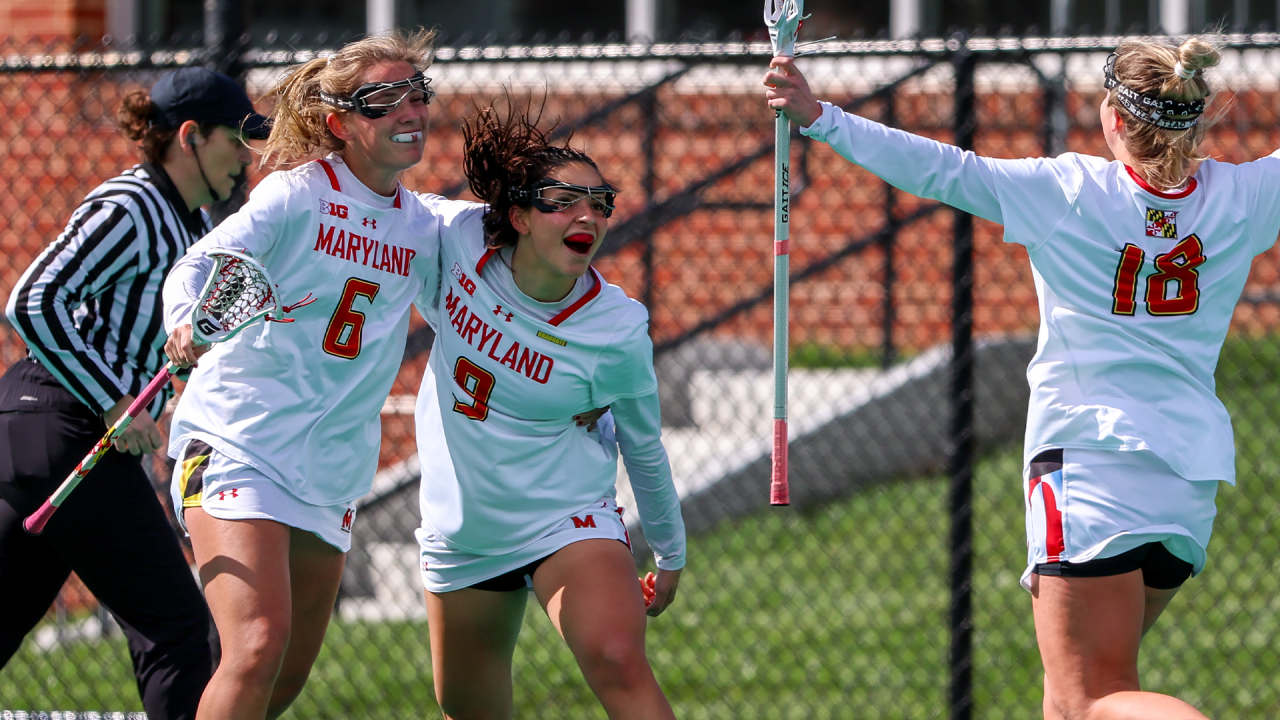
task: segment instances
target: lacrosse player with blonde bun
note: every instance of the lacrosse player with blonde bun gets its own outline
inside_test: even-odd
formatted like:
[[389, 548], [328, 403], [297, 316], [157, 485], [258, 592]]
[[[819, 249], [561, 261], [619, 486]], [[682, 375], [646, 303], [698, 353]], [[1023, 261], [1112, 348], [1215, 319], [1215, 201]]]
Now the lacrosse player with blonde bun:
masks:
[[1236, 480], [1231, 420], [1214, 391], [1214, 368], [1254, 256], [1272, 247], [1280, 230], [1280, 153], [1238, 165], [1208, 159], [1199, 148], [1207, 128], [1203, 113], [1211, 90], [1204, 73], [1219, 62], [1217, 49], [1194, 37], [1177, 46], [1132, 41], [1120, 45], [1102, 68], [1106, 92], [1099, 110], [1103, 137], [1115, 161], [1068, 152], [1056, 158], [994, 160], [860, 118], [815, 100], [793, 60], [776, 57], [765, 79], [767, 101], [802, 126], [802, 132], [905, 191], [944, 202], [1005, 227], [1005, 240], [1027, 247], [1041, 312], [1038, 348], [1028, 370], [1031, 394], [1024, 452], [1024, 493], [1029, 553], [1022, 583], [1030, 592], [1045, 676], [1043, 713], [1047, 719], [1203, 719], [1203, 714], [1177, 698], [1140, 690], [1137, 665], [1140, 642], [1183, 583], [1205, 567], [1218, 483]]
[[[416, 406], [423, 524], [417, 532], [426, 595], [436, 696], [447, 718], [510, 718], [513, 711], [512, 658], [530, 588], [572, 651], [588, 683], [611, 718], [672, 718], [672, 711], [648, 663], [644, 644], [646, 615], [657, 616], [672, 603], [685, 560], [685, 535], [679, 502], [661, 437], [660, 412], [646, 309], [606, 281], [589, 264], [605, 237], [616, 191], [584, 151], [552, 144], [527, 113], [512, 106], [504, 115], [491, 106], [465, 125], [464, 167], [472, 192], [487, 203], [438, 202], [442, 269], [436, 315], [427, 317], [437, 333]], [[626, 465], [647, 541], [654, 551], [658, 573], [638, 582], [622, 512], [614, 497], [619, 450]], [[595, 424], [574, 423], [575, 414], [610, 406], [612, 411]]]
[[[369, 491], [377, 467], [381, 435], [380, 412], [403, 359], [411, 304], [427, 314], [439, 287], [438, 235], [433, 210], [399, 185], [401, 174], [422, 160], [432, 90], [424, 73], [430, 63], [433, 32], [369, 37], [292, 70], [273, 91], [276, 101], [264, 161], [295, 168], [270, 174], [254, 190], [247, 204], [192, 248], [165, 283], [167, 353], [176, 364], [197, 365], [173, 416], [169, 452], [179, 462], [172, 490], [176, 510], [191, 538], [200, 576], [222, 643], [222, 659], [200, 703], [200, 718], [276, 718], [301, 691], [322, 644], [350, 546], [355, 500]], [[282, 322], [258, 323], [222, 343], [201, 347], [192, 342], [191, 311], [215, 264], [207, 253], [223, 249], [241, 252], [262, 263], [284, 308]]]

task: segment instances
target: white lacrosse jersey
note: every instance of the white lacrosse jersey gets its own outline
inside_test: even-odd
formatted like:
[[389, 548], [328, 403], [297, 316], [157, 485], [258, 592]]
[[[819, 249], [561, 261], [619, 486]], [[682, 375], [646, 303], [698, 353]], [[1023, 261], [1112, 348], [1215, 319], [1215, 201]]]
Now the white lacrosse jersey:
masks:
[[214, 262], [204, 254], [217, 247], [245, 252], [261, 262], [273, 280], [280, 303], [289, 308], [285, 322], [258, 322], [227, 341], [213, 346], [194, 370], [173, 416], [169, 453], [176, 459], [188, 440], [197, 437], [227, 456], [251, 465], [307, 503], [322, 505], [346, 504], [367, 493], [378, 465], [381, 436], [380, 413], [403, 359], [411, 304], [432, 307], [438, 286], [439, 267], [437, 226], [430, 208], [401, 187], [394, 198], [382, 198], [359, 182], [336, 154], [325, 159], [267, 176], [254, 190], [247, 204], [197, 243], [172, 271], [165, 285], [166, 330], [190, 322], [190, 311]]
[[907, 192], [946, 203], [1005, 226], [1005, 240], [1026, 246], [1031, 261], [1041, 317], [1037, 351], [1027, 371], [1031, 393], [1023, 464], [1048, 447], [1153, 451], [1185, 479], [1235, 481], [1234, 444], [1229, 414], [1215, 394], [1214, 370], [1254, 256], [1272, 247], [1280, 230], [1280, 152], [1240, 166], [1207, 159], [1181, 192], [1157, 192], [1123, 163], [1068, 152], [1056, 158], [1004, 160], [986, 158], [854, 116], [824, 103], [823, 115], [802, 133], [830, 144], [838, 153]]
[[[646, 309], [592, 270], [561, 304], [541, 304], [520, 293], [502, 256], [483, 245], [482, 204], [451, 202], [438, 205], [441, 248], [441, 286], [434, 317], [428, 318], [437, 333], [416, 407], [418, 447], [422, 471], [421, 502], [424, 526], [458, 550], [480, 555], [503, 555], [533, 543], [588, 503], [614, 496], [619, 444], [575, 424], [573, 415], [640, 397], [656, 403], [657, 386]], [[684, 528], [667, 457], [661, 447], [658, 412], [649, 412], [646, 460], [635, 468], [624, 443], [624, 456], [637, 497], [642, 525], [662, 569], [677, 569], [684, 566]], [[646, 413], [619, 414], [619, 443], [629, 429], [621, 424]]]

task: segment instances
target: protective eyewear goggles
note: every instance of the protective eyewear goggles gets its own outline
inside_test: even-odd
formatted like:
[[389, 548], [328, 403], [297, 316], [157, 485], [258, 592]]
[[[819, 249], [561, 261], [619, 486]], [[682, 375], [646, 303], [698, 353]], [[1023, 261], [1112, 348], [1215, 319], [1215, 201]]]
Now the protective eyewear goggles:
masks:
[[[545, 179], [523, 188], [511, 188], [509, 194], [511, 201], [519, 205], [529, 205], [543, 213], [554, 213], [563, 212], [582, 200], [588, 200], [591, 208], [606, 218], [610, 218], [615, 208], [616, 189], [609, 185], [593, 186], [578, 185], [550, 179]], [[562, 190], [566, 192], [554, 193], [552, 197], [547, 197], [548, 191]]]
[[415, 92], [422, 93], [423, 104], [429, 104], [436, 93], [430, 86], [431, 79], [419, 72], [413, 76], [402, 81], [364, 84], [349, 96], [335, 95], [320, 91], [320, 99], [327, 104], [343, 110], [353, 110], [370, 119], [380, 118], [393, 111], [407, 98]]

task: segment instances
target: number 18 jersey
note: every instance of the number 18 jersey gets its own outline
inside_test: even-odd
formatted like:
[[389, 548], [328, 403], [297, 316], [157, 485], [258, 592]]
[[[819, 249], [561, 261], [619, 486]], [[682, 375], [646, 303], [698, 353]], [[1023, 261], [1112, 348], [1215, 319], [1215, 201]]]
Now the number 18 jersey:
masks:
[[591, 269], [586, 292], [548, 319], [540, 319], [536, 302], [526, 297], [511, 299], [497, 292], [494, 273], [510, 273], [496, 251], [484, 247], [480, 204], [451, 202], [439, 204], [442, 273], [438, 305], [429, 320], [437, 333], [417, 404], [417, 430], [423, 481], [421, 500], [424, 525], [457, 549], [485, 556], [510, 553], [538, 539], [575, 510], [614, 493], [618, 447], [573, 422], [575, 414], [627, 398], [639, 398], [657, 392], [646, 310]]
[[1005, 240], [1026, 246], [1031, 261], [1041, 317], [1038, 349], [1028, 369], [1031, 396], [1024, 452], [1026, 462], [1047, 448], [1153, 451], [1184, 479], [1235, 481], [1234, 448], [1230, 417], [1215, 393], [1214, 370], [1254, 256], [1272, 247], [1280, 230], [1280, 153], [1238, 165], [1206, 159], [1181, 192], [1158, 192], [1122, 163], [1069, 152], [1055, 158], [992, 159], [875, 123], [824, 103], [822, 116], [802, 133], [830, 144], [840, 154], [907, 192], [941, 201], [1005, 226]]

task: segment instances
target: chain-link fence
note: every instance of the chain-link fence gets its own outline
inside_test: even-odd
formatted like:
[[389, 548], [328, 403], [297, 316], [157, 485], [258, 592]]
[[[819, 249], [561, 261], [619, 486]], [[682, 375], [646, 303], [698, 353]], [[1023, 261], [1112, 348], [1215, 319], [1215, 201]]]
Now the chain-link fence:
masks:
[[[1016, 582], [1025, 562], [1020, 457], [1027, 398], [1025, 374], [1038, 320], [1030, 267], [1022, 247], [1001, 243], [1001, 228], [896, 191], [807, 138], [793, 140], [791, 419], [792, 507], [768, 508], [771, 393], [772, 175], [773, 119], [761, 96], [768, 44], [443, 48], [432, 71], [437, 89], [426, 160], [405, 179], [411, 189], [462, 197], [460, 120], [507, 89], [540, 101], [623, 192], [597, 268], [650, 308], [668, 451], [690, 531], [690, 562], [675, 606], [650, 624], [648, 650], [659, 679], [681, 718], [1037, 717], [1041, 675], [1027, 595]], [[1219, 393], [1236, 419], [1239, 485], [1222, 488], [1209, 567], [1183, 591], [1145, 642], [1143, 687], [1177, 695], [1217, 717], [1280, 717], [1280, 527], [1280, 462], [1268, 451], [1280, 438], [1280, 250], [1258, 257], [1218, 368]], [[892, 125], [1003, 158], [1072, 151], [1106, 155], [1098, 120], [1103, 59], [1120, 38], [978, 39], [963, 41], [824, 43], [800, 63], [819, 97]], [[419, 319], [383, 417], [382, 470], [361, 506], [339, 604], [323, 651], [293, 717], [427, 717], [435, 715], [426, 624], [412, 531], [419, 523], [411, 409], [431, 338]], [[110, 120], [123, 91], [199, 54], [7, 47], [0, 58], [0, 297], [63, 225], [85, 192], [135, 160]], [[0, 710], [139, 710], [126, 650], [111, 621], [74, 582], [0, 675]], [[1223, 115], [1209, 137], [1209, 154], [1235, 163], [1260, 157], [1280, 145], [1280, 36], [1231, 36], [1218, 77]], [[530, 609], [516, 655], [516, 717], [605, 717], [542, 611]], [[248, 50], [241, 58], [255, 97], [302, 51]], [[11, 363], [24, 352], [12, 329], [0, 330], [0, 362]], [[156, 459], [158, 493], [166, 498], [167, 465]], [[623, 479], [619, 503], [634, 505]]]

